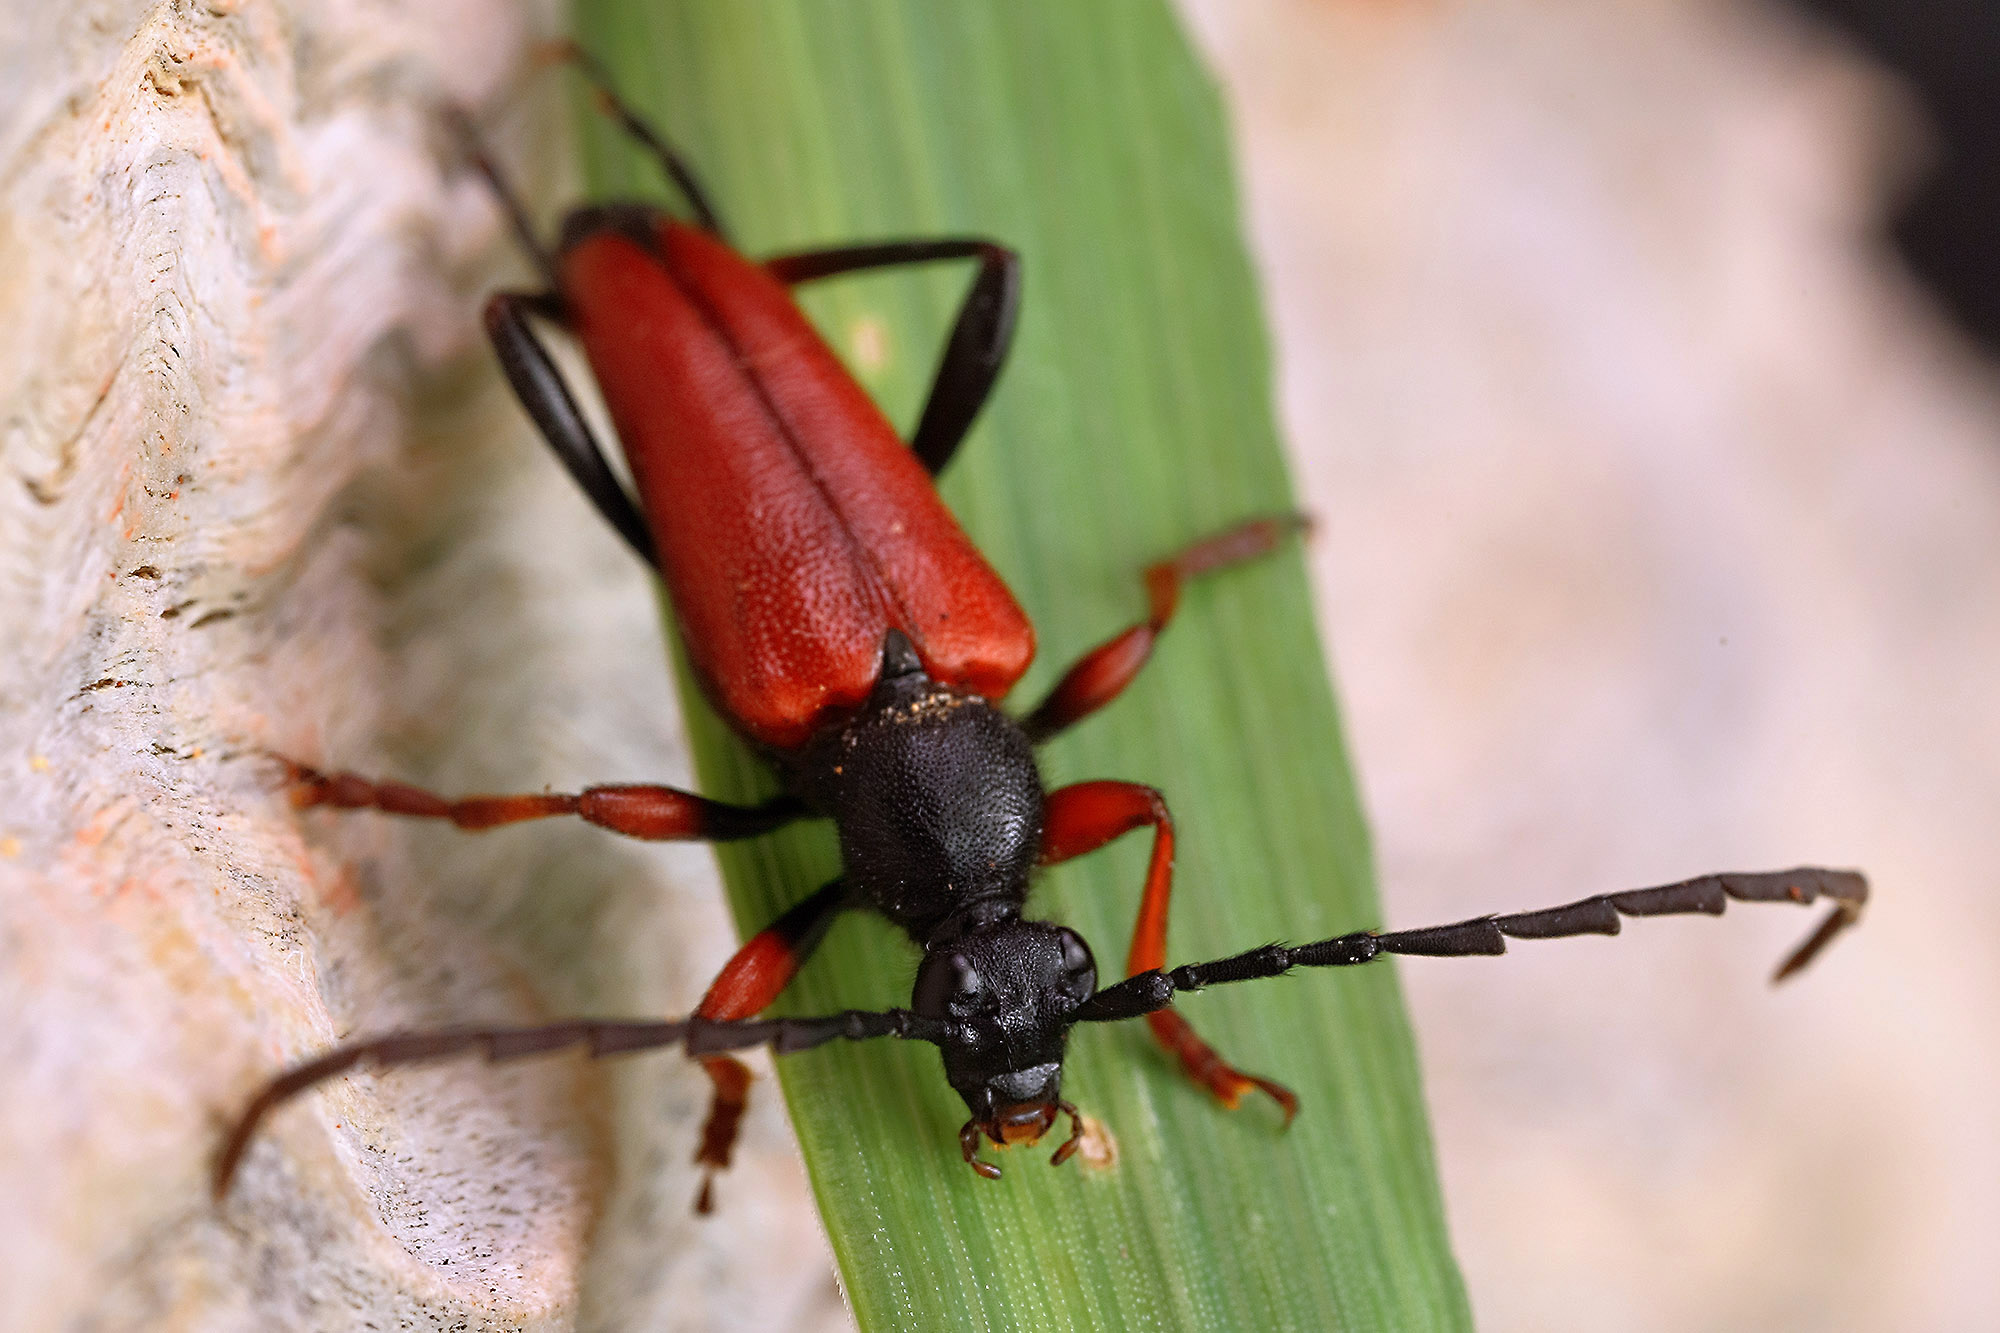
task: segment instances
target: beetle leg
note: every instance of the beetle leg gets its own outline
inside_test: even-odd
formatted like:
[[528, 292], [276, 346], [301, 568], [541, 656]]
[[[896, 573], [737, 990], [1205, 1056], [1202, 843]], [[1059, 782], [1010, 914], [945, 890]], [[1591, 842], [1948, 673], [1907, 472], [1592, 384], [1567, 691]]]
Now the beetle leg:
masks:
[[[1063, 787], [1048, 795], [1040, 863], [1053, 864], [1092, 852], [1127, 832], [1150, 825], [1155, 831], [1144, 893], [1127, 962], [1127, 976], [1163, 969], [1174, 856], [1174, 832], [1171, 817], [1160, 792], [1150, 787], [1129, 782], [1095, 781]], [[1261, 1090], [1278, 1102], [1288, 1124], [1298, 1108], [1297, 1097], [1283, 1085], [1236, 1070], [1194, 1032], [1189, 1023], [1169, 1008], [1145, 1014], [1155, 1038], [1178, 1058], [1188, 1075], [1233, 1109], [1249, 1090]]]
[[288, 771], [291, 801], [296, 809], [324, 805], [340, 809], [373, 809], [411, 817], [446, 819], [464, 830], [479, 831], [530, 819], [574, 815], [615, 832], [642, 839], [728, 841], [761, 835], [803, 816], [806, 808], [793, 797], [780, 797], [754, 808], [730, 805], [664, 786], [627, 785], [590, 787], [582, 792], [481, 796], [452, 800], [400, 782], [373, 782], [351, 773], [329, 774], [280, 757]]
[[726, 240], [727, 233], [708, 194], [684, 156], [621, 98], [610, 80], [609, 73], [594, 55], [572, 41], [557, 41], [544, 48], [551, 58], [571, 64], [592, 87], [597, 97], [599, 109], [650, 152], [690, 206], [703, 229]]
[[1005, 362], [1014, 331], [1020, 293], [1020, 260], [1015, 251], [980, 237], [896, 241], [787, 254], [766, 260], [764, 266], [784, 283], [796, 284], [850, 272], [942, 260], [977, 258], [980, 266], [949, 333], [923, 412], [911, 440], [912, 449], [935, 477], [949, 462], [987, 400]]
[[1148, 618], [1092, 649], [1069, 670], [1040, 705], [1021, 722], [1030, 740], [1038, 745], [1113, 701], [1132, 681], [1148, 661], [1158, 637], [1176, 612], [1180, 587], [1184, 581], [1257, 558], [1272, 551], [1285, 536], [1305, 529], [1310, 521], [1298, 513], [1255, 519], [1196, 543], [1171, 558], [1148, 568], [1144, 576], [1150, 604]]
[[551, 288], [559, 286], [559, 273], [554, 257], [537, 235], [523, 201], [487, 151], [470, 117], [461, 108], [451, 107], [448, 116], [471, 162], [484, 178], [508, 219], [520, 243]]
[[488, 300], [483, 320], [510, 384], [552, 449], [597, 508], [629, 545], [650, 564], [657, 564], [649, 527], [638, 505], [610, 467], [590, 427], [567, 388], [560, 372], [527, 320], [530, 313], [561, 323], [564, 317], [560, 298], [551, 294], [500, 292]]
[[[784, 913], [778, 920], [743, 945], [713, 981], [695, 1014], [699, 1018], [728, 1021], [751, 1018], [773, 1003], [821, 941], [835, 916], [852, 902], [844, 883], [836, 879]], [[704, 1178], [695, 1202], [696, 1213], [712, 1212], [714, 1175], [728, 1167], [747, 1102], [751, 1073], [743, 1063], [727, 1055], [705, 1056], [701, 1062], [714, 1086], [695, 1161], [704, 1168]]]
[[500, 292], [488, 300], [483, 319], [507, 378], [550, 446], [613, 527], [648, 563], [656, 563], [650, 532], [639, 508], [610, 467], [556, 367], [526, 319], [531, 313], [560, 324], [566, 323], [557, 260], [539, 241], [525, 207], [484, 147], [469, 117], [456, 111], [452, 118], [470, 159], [483, 176], [509, 218], [510, 224], [551, 290], [543, 293]]

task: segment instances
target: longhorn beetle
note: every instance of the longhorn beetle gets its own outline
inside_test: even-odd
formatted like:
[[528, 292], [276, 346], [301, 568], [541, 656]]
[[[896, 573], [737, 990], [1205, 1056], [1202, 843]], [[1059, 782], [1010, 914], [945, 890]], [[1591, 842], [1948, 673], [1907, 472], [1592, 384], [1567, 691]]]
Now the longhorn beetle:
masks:
[[[682, 156], [626, 107], [591, 60], [570, 49], [605, 111], [656, 158], [693, 213], [691, 224], [631, 201], [570, 212], [553, 253], [541, 246], [519, 202], [465, 125], [470, 150], [548, 286], [492, 296], [484, 320], [509, 382], [559, 458], [614, 528], [664, 578], [695, 675], [711, 704], [778, 771], [784, 794], [754, 808], [728, 805], [665, 786], [605, 786], [579, 793], [445, 798], [409, 786], [289, 765], [293, 802], [449, 820], [467, 830], [567, 814], [639, 839], [752, 838], [804, 817], [834, 820], [844, 873], [795, 904], [734, 954], [689, 1019], [441, 1029], [354, 1040], [276, 1077], [250, 1102], [220, 1151], [213, 1184], [221, 1196], [261, 1119], [281, 1102], [358, 1065], [389, 1067], [475, 1051], [497, 1061], [579, 1046], [598, 1056], [678, 1045], [705, 1065], [715, 1090], [696, 1160], [706, 1169], [698, 1207], [707, 1210], [715, 1171], [726, 1166], [747, 1093], [748, 1071], [726, 1053], [769, 1043], [779, 1053], [884, 1036], [932, 1043], [970, 1114], [958, 1137], [964, 1160], [982, 1177], [1000, 1176], [980, 1145], [1035, 1143], [1066, 1113], [1073, 1131], [1052, 1155], [1058, 1165], [1078, 1148], [1082, 1121], [1061, 1095], [1062, 1060], [1072, 1025], [1143, 1017], [1191, 1077], [1232, 1108], [1251, 1089], [1270, 1095], [1290, 1121], [1298, 1101], [1283, 1085], [1233, 1068], [1171, 1008], [1179, 992], [1394, 955], [1499, 955], [1508, 940], [1618, 933], [1621, 916], [1723, 912], [1727, 901], [1833, 901], [1834, 909], [1776, 972], [1788, 977], [1859, 917], [1868, 889], [1859, 873], [1821, 869], [1714, 875], [1527, 912], [1388, 933], [1361, 931], [1294, 947], [1270, 945], [1205, 963], [1165, 966], [1175, 828], [1159, 791], [1133, 782], [1093, 781], [1045, 791], [1034, 748], [1113, 701], [1144, 667], [1186, 581], [1264, 555], [1302, 525], [1295, 516], [1260, 517], [1197, 543], [1146, 570], [1149, 615], [1087, 653], [1039, 704], [1017, 718], [998, 706], [1032, 661], [1034, 629], [932, 488], [996, 383], [1015, 327], [1021, 263], [1011, 250], [984, 238], [898, 240], [747, 259], [730, 247], [717, 211]], [[854, 271], [951, 260], [977, 263], [913, 437], [907, 447], [794, 304], [788, 287]], [[1084, 855], [1141, 826], [1153, 830], [1152, 853], [1123, 981], [1099, 988], [1093, 952], [1073, 930], [1022, 915], [1034, 869]], [[909, 1008], [761, 1020], [841, 911], [866, 907], [886, 915], [923, 950]], [[624, 448], [638, 498], [615, 476], [530, 320], [562, 325], [580, 340]]]

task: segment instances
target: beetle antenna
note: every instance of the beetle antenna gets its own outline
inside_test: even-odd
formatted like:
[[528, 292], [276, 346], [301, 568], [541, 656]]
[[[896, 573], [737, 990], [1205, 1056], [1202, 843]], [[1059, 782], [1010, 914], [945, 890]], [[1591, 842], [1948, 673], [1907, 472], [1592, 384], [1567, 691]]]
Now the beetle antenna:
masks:
[[1295, 967], [1345, 966], [1371, 962], [1385, 954], [1432, 956], [1498, 955], [1506, 952], [1506, 939], [1545, 939], [1620, 932], [1622, 915], [1637, 917], [1695, 913], [1720, 916], [1731, 897], [1744, 902], [1791, 902], [1806, 906], [1822, 897], [1832, 900], [1835, 909], [1774, 973], [1774, 984], [1798, 972], [1859, 917], [1868, 897], [1867, 880], [1858, 872], [1807, 867], [1777, 872], [1713, 874], [1659, 887], [1599, 895], [1559, 907], [1502, 916], [1484, 916], [1452, 924], [1388, 933], [1361, 931], [1295, 947], [1274, 944], [1215, 961], [1140, 973], [1096, 993], [1076, 1014], [1077, 1021], [1115, 1021], [1170, 1007], [1176, 994], [1218, 984], [1277, 976]]
[[669, 1021], [581, 1019], [528, 1027], [465, 1027], [391, 1033], [350, 1042], [292, 1068], [267, 1082], [237, 1119], [216, 1158], [212, 1189], [217, 1200], [224, 1198], [251, 1139], [270, 1111], [315, 1086], [363, 1065], [379, 1070], [475, 1053], [494, 1063], [582, 1047], [594, 1058], [681, 1045], [694, 1057], [769, 1044], [777, 1055], [809, 1049], [837, 1039], [858, 1040], [890, 1036], [941, 1043], [948, 1034], [949, 1024], [904, 1010], [870, 1011], [851, 1010], [821, 1017], [731, 1021], [692, 1019]]

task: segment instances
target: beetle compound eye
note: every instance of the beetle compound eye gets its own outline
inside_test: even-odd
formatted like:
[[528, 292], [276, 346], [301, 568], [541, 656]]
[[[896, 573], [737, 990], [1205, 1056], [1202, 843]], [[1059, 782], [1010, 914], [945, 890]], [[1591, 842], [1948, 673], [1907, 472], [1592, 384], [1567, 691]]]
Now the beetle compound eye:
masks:
[[1071, 994], [1080, 1002], [1096, 991], [1096, 972], [1094, 958], [1087, 944], [1074, 931], [1064, 928], [1059, 931], [1064, 981]]
[[920, 969], [912, 1000], [912, 1007], [917, 1013], [932, 1017], [948, 1017], [955, 1010], [963, 1011], [967, 1006], [976, 1002], [985, 990], [984, 979], [970, 959], [960, 952], [928, 957]]

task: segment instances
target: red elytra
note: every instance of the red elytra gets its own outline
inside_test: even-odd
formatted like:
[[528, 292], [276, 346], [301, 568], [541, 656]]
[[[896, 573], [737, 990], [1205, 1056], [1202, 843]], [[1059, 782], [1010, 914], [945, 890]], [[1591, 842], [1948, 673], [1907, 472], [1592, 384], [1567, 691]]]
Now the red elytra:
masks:
[[942, 503], [927, 471], [771, 273], [701, 229], [661, 217], [649, 248], [619, 230], [596, 231], [567, 248], [559, 261], [563, 299], [624, 446], [691, 661], [717, 709], [750, 739], [784, 750], [803, 744], [833, 716], [859, 707], [877, 682], [887, 630], [902, 630], [934, 680], [997, 701], [1019, 680], [1034, 656], [1034, 631], [1012, 595]]

